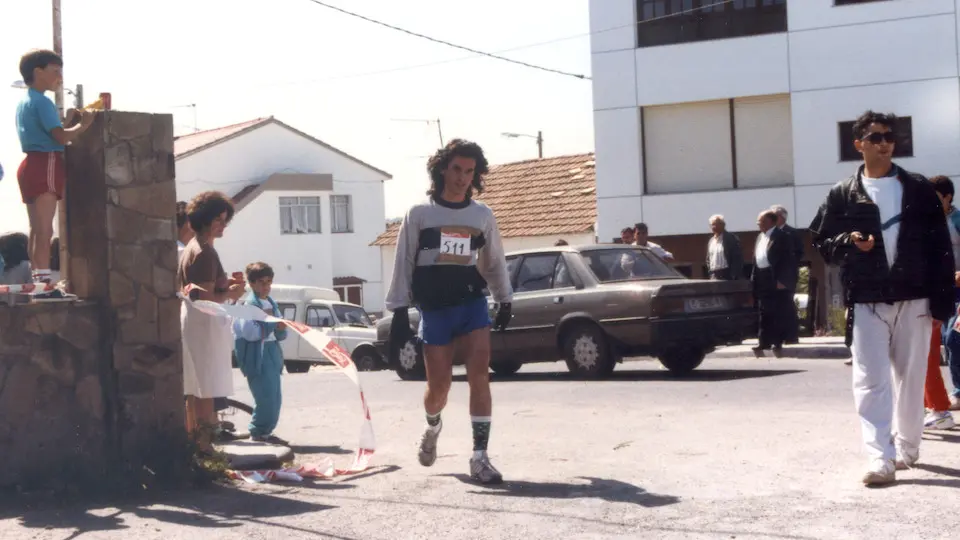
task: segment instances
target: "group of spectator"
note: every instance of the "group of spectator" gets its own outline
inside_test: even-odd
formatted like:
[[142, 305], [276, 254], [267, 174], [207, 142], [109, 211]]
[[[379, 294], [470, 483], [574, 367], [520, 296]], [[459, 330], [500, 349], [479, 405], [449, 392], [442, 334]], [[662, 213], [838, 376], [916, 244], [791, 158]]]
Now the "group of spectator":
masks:
[[[0, 235], [0, 285], [24, 285], [34, 283], [29, 252], [29, 238], [27, 234], [16, 232]], [[53, 283], [58, 283], [60, 279], [59, 248], [59, 238], [54, 237], [50, 246], [50, 276]]]

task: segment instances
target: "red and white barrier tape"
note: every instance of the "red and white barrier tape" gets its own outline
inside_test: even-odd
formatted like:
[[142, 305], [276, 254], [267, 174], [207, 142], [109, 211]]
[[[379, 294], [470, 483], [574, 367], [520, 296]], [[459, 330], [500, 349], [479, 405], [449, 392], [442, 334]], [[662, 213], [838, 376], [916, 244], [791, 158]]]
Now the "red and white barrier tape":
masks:
[[283, 323], [290, 329], [296, 332], [311, 346], [321, 353], [358, 387], [363, 416], [363, 421], [359, 441], [359, 448], [352, 464], [347, 469], [334, 469], [331, 460], [330, 467], [306, 466], [295, 469], [284, 469], [276, 471], [232, 471], [232, 475], [249, 482], [256, 478], [265, 481], [272, 479], [287, 479], [298, 470], [300, 477], [328, 478], [337, 475], [357, 473], [366, 470], [376, 447], [371, 416], [359, 378], [357, 369], [348, 352], [321, 331], [297, 322], [268, 315], [261, 309], [251, 305], [228, 305], [205, 301], [191, 301], [187, 296], [194, 286], [188, 285], [181, 297], [188, 308], [198, 310], [209, 315], [234, 319], [253, 320], [274, 323]]
[[46, 292], [49, 292], [56, 289], [56, 284], [50, 283], [30, 283], [32, 284], [10, 285], [0, 285], [0, 294], [34, 294]]
[[[301, 482], [304, 478], [325, 479], [330, 479], [336, 476], [360, 472], [364, 469], [355, 470], [351, 469], [336, 469], [331, 458], [325, 458], [322, 462], [274, 470], [254, 470], [242, 471], [228, 470], [227, 475], [232, 479], [239, 480], [252, 484], [276, 481], [286, 481]], [[359, 452], [364, 453], [369, 451], [362, 450]]]

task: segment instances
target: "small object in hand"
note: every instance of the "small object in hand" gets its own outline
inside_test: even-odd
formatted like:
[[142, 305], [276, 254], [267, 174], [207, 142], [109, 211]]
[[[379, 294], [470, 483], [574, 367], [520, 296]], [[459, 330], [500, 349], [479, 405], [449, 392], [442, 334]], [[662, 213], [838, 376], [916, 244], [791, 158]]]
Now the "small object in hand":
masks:
[[243, 272], [237, 271], [238, 272], [233, 272], [232, 275], [233, 279], [239, 281], [243, 281], [244, 277]]
[[85, 109], [89, 111], [101, 110], [105, 110], [104, 104], [104, 100], [101, 98], [83, 107]]

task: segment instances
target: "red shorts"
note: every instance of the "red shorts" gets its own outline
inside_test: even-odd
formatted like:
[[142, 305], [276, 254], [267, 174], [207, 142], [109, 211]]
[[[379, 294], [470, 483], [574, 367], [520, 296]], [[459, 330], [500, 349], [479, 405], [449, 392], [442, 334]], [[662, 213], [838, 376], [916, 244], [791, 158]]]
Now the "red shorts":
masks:
[[63, 197], [65, 182], [65, 167], [64, 154], [60, 152], [28, 152], [25, 158], [19, 167], [17, 176], [23, 202], [27, 204], [33, 203], [36, 198], [46, 193], [54, 193], [59, 201]]

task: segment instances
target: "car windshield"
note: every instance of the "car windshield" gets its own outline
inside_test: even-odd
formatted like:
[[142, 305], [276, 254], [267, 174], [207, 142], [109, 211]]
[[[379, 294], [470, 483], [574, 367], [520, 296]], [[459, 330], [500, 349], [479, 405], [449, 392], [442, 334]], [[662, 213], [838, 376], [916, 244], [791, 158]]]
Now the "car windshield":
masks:
[[333, 308], [337, 318], [342, 324], [369, 327], [375, 326], [368, 315], [362, 307], [342, 304], [334, 304]]
[[626, 280], [673, 279], [680, 279], [684, 276], [650, 252], [637, 248], [625, 248], [621, 249], [587, 250], [580, 253], [584, 262], [590, 269], [601, 283]]

